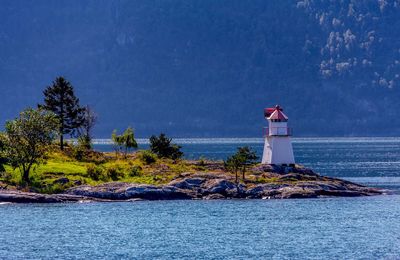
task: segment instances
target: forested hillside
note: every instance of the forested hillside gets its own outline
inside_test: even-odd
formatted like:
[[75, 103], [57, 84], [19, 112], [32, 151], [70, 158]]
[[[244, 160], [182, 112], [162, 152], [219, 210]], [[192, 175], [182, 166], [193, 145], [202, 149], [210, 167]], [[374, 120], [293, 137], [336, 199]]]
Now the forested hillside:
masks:
[[299, 136], [400, 135], [400, 121], [397, 115], [400, 108], [400, 1], [369, 0], [357, 1], [267, 1], [263, 0], [141, 1], [13, 1], [1, 1], [0, 14], [0, 90], [3, 95], [0, 104], [0, 122], [14, 118], [21, 109], [43, 101], [42, 91], [56, 76], [63, 75], [73, 84], [82, 103], [89, 103], [98, 113], [97, 137], [109, 137], [113, 128], [124, 129], [128, 125], [134, 126], [139, 138], [163, 131], [170, 135], [182, 137], [261, 136], [264, 124], [263, 108], [280, 103], [288, 115], [295, 134]]

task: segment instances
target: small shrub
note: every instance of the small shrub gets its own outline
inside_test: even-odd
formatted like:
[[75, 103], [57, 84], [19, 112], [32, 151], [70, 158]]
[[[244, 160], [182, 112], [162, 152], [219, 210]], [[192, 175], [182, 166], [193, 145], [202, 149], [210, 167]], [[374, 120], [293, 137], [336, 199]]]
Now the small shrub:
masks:
[[157, 155], [148, 150], [143, 150], [145, 151], [141, 151], [139, 155], [139, 159], [145, 164], [148, 165], [153, 163], [156, 162], [157, 158]]
[[89, 164], [87, 167], [87, 175], [92, 179], [96, 181], [98, 181], [104, 177], [103, 170], [102, 168], [93, 164]]
[[131, 169], [130, 173], [129, 171], [129, 176], [132, 177], [141, 176], [142, 174], [142, 168], [140, 166], [136, 165], [134, 165]]
[[79, 161], [83, 161], [85, 156], [86, 149], [79, 145], [72, 147], [72, 157], [77, 160]]
[[60, 193], [64, 191], [72, 185], [68, 185], [57, 183], [58, 184], [53, 184], [45, 185], [45, 186], [40, 188], [39, 191], [40, 193], [49, 194], [55, 194]]
[[78, 137], [77, 142], [77, 146], [82, 148], [86, 150], [91, 150], [93, 148], [92, 145], [90, 136], [86, 135], [82, 135]]
[[125, 175], [123, 171], [122, 171], [120, 167], [114, 166], [109, 166], [106, 170], [107, 176], [113, 180], [113, 181], [117, 181], [119, 179], [124, 177]]
[[5, 171], [1, 171], [0, 173], [0, 177], [7, 183], [11, 183], [13, 177], [11, 173]]
[[196, 165], [204, 167], [206, 164], [206, 158], [203, 156], [201, 156], [198, 161], [198, 164]]

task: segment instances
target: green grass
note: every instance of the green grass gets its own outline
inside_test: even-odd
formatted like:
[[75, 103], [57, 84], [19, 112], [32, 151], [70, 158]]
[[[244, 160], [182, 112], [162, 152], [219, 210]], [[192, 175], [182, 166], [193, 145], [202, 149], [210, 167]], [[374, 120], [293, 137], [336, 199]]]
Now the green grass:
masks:
[[[73, 156], [67, 152], [63, 153], [56, 151], [48, 156], [46, 163], [35, 166], [32, 170], [30, 175], [31, 183], [28, 189], [43, 193], [56, 193], [61, 192], [68, 188], [82, 184], [95, 185], [113, 181], [154, 185], [160, 185], [168, 183], [179, 175], [185, 172], [193, 173], [198, 171], [207, 172], [206, 163], [195, 163], [184, 160], [175, 161], [170, 159], [162, 159], [156, 158], [155, 162], [148, 163], [143, 157], [140, 151], [135, 154], [130, 154], [126, 159], [121, 156], [116, 158], [114, 153], [99, 153], [95, 154], [96, 160], [85, 159], [81, 161], [76, 160]], [[0, 183], [16, 186], [21, 185], [21, 175], [18, 169], [12, 169], [9, 165], [5, 165], [6, 175], [0, 176]], [[279, 178], [270, 176], [255, 176], [246, 174], [247, 183], [283, 183]], [[68, 178], [68, 182], [64, 184], [59, 183], [61, 178]], [[91, 169], [91, 174], [88, 173], [88, 169]], [[288, 180], [293, 182], [298, 180]]]
[[[108, 154], [104, 154], [107, 159], [100, 163], [94, 162], [79, 161], [70, 156], [66, 153], [56, 151], [50, 154], [44, 164], [36, 165], [32, 168], [30, 175], [31, 182], [30, 186], [31, 190], [44, 193], [54, 193], [61, 192], [70, 187], [82, 184], [96, 185], [112, 181], [116, 181], [156, 185], [168, 183], [175, 177], [184, 172], [193, 172], [198, 171], [197, 166], [188, 164], [185, 160], [174, 161], [170, 159], [158, 159], [153, 163], [149, 164], [144, 161], [142, 157], [133, 155], [125, 159], [120, 157], [116, 158]], [[18, 169], [13, 169], [10, 165], [5, 165], [6, 174], [0, 177], [0, 181], [13, 185], [21, 185], [21, 175]], [[87, 172], [89, 166], [99, 169], [100, 173], [99, 178], [92, 179]], [[68, 178], [69, 182], [65, 184], [56, 183], [61, 178]]]

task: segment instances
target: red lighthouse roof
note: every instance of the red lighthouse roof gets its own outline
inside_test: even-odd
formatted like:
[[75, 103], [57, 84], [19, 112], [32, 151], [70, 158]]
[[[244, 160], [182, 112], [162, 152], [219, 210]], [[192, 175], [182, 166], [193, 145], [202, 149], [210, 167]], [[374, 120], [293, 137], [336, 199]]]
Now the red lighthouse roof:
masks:
[[278, 105], [277, 105], [273, 108], [268, 108], [264, 109], [264, 113], [265, 117], [269, 120], [286, 121], [288, 120], [288, 117], [283, 113], [283, 109]]

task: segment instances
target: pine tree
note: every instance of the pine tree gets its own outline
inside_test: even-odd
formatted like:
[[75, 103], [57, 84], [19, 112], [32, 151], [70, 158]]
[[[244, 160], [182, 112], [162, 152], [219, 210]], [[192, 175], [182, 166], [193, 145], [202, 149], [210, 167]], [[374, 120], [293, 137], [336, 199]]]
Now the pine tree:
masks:
[[84, 120], [84, 108], [80, 107], [79, 103], [79, 99], [75, 96], [73, 86], [67, 80], [62, 77], [57, 77], [51, 86], [48, 86], [43, 92], [45, 97], [44, 101], [44, 105], [38, 105], [40, 107], [53, 112], [58, 118], [60, 123], [59, 127], [60, 145], [60, 149], [63, 150], [64, 146], [64, 135], [68, 134], [71, 136], [75, 136], [79, 127], [83, 124]]

